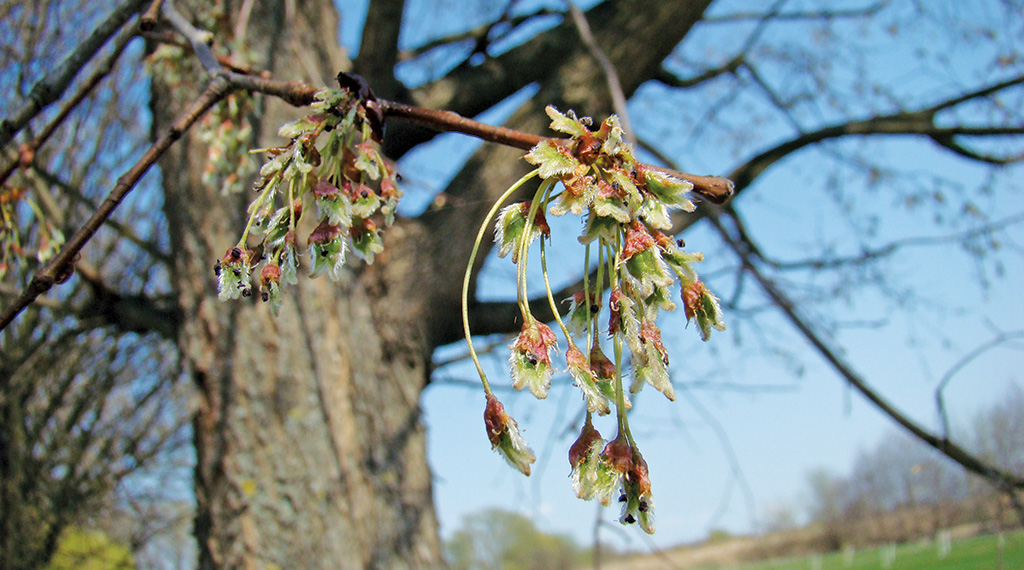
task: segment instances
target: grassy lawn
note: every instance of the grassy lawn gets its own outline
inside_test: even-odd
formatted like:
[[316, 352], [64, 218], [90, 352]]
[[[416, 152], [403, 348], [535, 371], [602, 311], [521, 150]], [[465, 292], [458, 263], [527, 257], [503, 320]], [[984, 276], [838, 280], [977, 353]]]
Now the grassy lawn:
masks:
[[884, 547], [852, 552], [840, 552], [819, 556], [779, 560], [742, 566], [737, 570], [873, 570], [886, 568], [896, 570], [1024, 570], [1024, 532], [1003, 533], [1001, 549], [999, 536], [993, 535], [983, 536], [951, 542], [950, 552], [940, 558], [937, 544], [933, 542], [908, 544], [889, 549]]

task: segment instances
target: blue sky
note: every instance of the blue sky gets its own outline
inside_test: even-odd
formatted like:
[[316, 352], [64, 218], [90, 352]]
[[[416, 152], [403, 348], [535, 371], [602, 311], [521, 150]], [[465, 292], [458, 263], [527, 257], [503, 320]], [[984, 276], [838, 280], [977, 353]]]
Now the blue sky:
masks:
[[[542, 403], [527, 394], [499, 393], [539, 456], [533, 477], [526, 479], [508, 467], [489, 447], [482, 425], [483, 397], [468, 363], [442, 368], [423, 400], [438, 513], [445, 536], [457, 528], [463, 516], [494, 506], [530, 514], [546, 530], [568, 533], [588, 545], [597, 518], [605, 522], [601, 537], [619, 546], [641, 549], [701, 539], [712, 527], [750, 533], [764, 514], [780, 505], [803, 508], [806, 476], [816, 467], [844, 473], [859, 450], [870, 447], [897, 428], [838, 378], [780, 316], [767, 311], [750, 320], [733, 318], [729, 330], [703, 345], [678, 314], [664, 316], [659, 323], [673, 352], [678, 398], [673, 404], [650, 389], [639, 395], [631, 422], [652, 474], [659, 532], [648, 540], [636, 529], [616, 525], [617, 512], [574, 498], [566, 455], [582, 410], [579, 394], [563, 379]], [[912, 237], [947, 235], [977, 227], [977, 221], [957, 214], [959, 206], [972, 203], [996, 219], [1022, 211], [1018, 167], [994, 176], [922, 140], [903, 139], [868, 148], [863, 141], [845, 141], [803, 152], [769, 170], [739, 202], [739, 210], [762, 245], [783, 260], [798, 260], [830, 243], [840, 254]], [[1019, 250], [1005, 255], [1004, 275], [981, 288], [978, 281], [993, 274], [991, 259], [980, 262], [948, 243], [905, 248], [876, 267], [887, 277], [885, 287], [859, 286], [855, 272], [836, 297], [800, 307], [827, 329], [851, 363], [886, 399], [932, 430], [938, 425], [932, 393], [944, 373], [967, 351], [1024, 321], [1024, 306], [1016, 292], [1023, 279]], [[893, 111], [875, 99], [853, 97], [857, 82], [885, 81], [900, 102], [912, 105], [938, 99], [949, 86], [978, 80], [986, 62], [1008, 42], [959, 43], [941, 36], [941, 22], [920, 22], [878, 37], [879, 22], [860, 28], [838, 24], [831, 30], [857, 38], [850, 50], [864, 50], [871, 68], [834, 73], [834, 91], [847, 94], [847, 111], [854, 116], [874, 110]], [[727, 84], [684, 98], [654, 86], [641, 89], [629, 104], [640, 136], [658, 142], [660, 149], [696, 172], [724, 173], [751, 154], [796, 132], [752, 94], [735, 106], [750, 110], [752, 140], [729, 141], [695, 127]], [[961, 371], [946, 392], [954, 426], [967, 426], [976, 412], [996, 402], [1011, 383], [1019, 383], [1020, 345], [993, 350]], [[409, 214], [422, 207], [478, 143], [447, 134], [403, 160]], [[742, 23], [696, 30], [674, 57], [677, 62], [728, 58], [731, 42], [738, 45], [752, 25]], [[689, 247], [709, 255], [702, 272], [722, 297], [732, 294], [734, 261], [707, 227], [699, 226], [685, 236]], [[409, 28], [402, 41], [411, 46], [428, 36], [469, 26], [484, 11], [464, 13], [466, 20], [441, 19]], [[481, 285], [493, 296], [514, 295], [513, 270], [509, 261], [491, 259]], [[872, 187], [862, 173], [839, 160], [868, 152], [881, 168], [903, 173]], [[768, 31], [764, 44], [805, 47], [813, 41], [788, 24]], [[840, 116], [834, 107], [795, 107], [794, 118], [809, 128]], [[345, 9], [360, 2], [343, 2], [342, 40], [355, 50], [362, 13]], [[827, 277], [808, 273], [782, 276], [801, 288], [839, 286]], [[783, 92], [787, 81], [808, 81], [766, 62], [765, 76]], [[492, 381], [502, 383], [505, 351], [484, 359]], [[944, 203], [907, 206], [909, 200], [932, 188], [944, 191]], [[983, 22], [999, 15], [991, 2], [968, 13]], [[1024, 238], [1024, 227], [1012, 225], [1002, 237], [1011, 246]], [[578, 266], [571, 241], [555, 243]], [[906, 14], [884, 12], [880, 18], [906, 24]], [[439, 351], [439, 360], [465, 351], [461, 345]], [[920, 50], [934, 52], [923, 61], [946, 63], [935, 67], [914, 58]], [[712, 8], [722, 14], [743, 2], [719, 3]], [[738, 115], [733, 111], [718, 121], [735, 127]], [[483, 118], [499, 123], [508, 106]], [[745, 306], [756, 307], [760, 298], [754, 292]], [[858, 215], [848, 217], [843, 206], [853, 204]], [[573, 233], [577, 221], [555, 227]], [[980, 191], [989, 182], [998, 190], [989, 195]], [[799, 10], [809, 2], [792, 2], [786, 6]]]

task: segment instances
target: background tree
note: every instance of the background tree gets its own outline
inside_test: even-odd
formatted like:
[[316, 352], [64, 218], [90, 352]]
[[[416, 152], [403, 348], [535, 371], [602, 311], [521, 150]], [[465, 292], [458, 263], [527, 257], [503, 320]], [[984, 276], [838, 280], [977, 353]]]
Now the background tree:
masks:
[[[701, 215], [721, 241], [719, 279], [736, 330], [759, 338], [760, 349], [778, 349], [774, 339], [757, 334], [771, 305], [842, 377], [911, 432], [1006, 490], [1021, 487], [1020, 476], [998, 469], [888, 404], [834, 345], [853, 311], [835, 306], [836, 298], [875, 317], [921, 306], [885, 269], [908, 249], [932, 246], [969, 259], [983, 284], [1020, 255], [1010, 247], [1023, 216], [1007, 207], [1021, 132], [1020, 6], [1013, 2], [987, 4], [982, 18], [955, 2], [877, 2], [852, 7], [825, 2], [734, 5], [709, 1], [672, 2], [608, 1], [587, 8], [589, 33], [559, 5], [370, 2], [358, 51], [350, 58], [337, 46], [338, 8], [326, 0], [265, 1], [78, 3], [3, 3], [4, 38], [11, 38], [2, 77], [20, 97], [4, 106], [0, 135], [7, 164], [27, 180], [5, 179], [3, 367], [18, 345], [60, 346], [43, 332], [111, 327], [101, 342], [114, 366], [170, 351], [198, 396], [192, 426], [200, 567], [436, 567], [442, 562], [418, 401], [434, 370], [433, 351], [460, 338], [458, 285], [476, 229], [494, 198], [522, 173], [521, 151], [488, 144], [459, 166], [447, 185], [429, 191], [423, 211], [407, 210], [385, 236], [386, 252], [371, 266], [348, 264], [340, 284], [304, 279], [288, 296], [277, 320], [259, 303], [218, 304], [211, 268], [243, 226], [247, 196], [220, 192], [227, 186], [247, 187], [254, 173], [243, 149], [277, 145], [276, 126], [300, 113], [285, 103], [308, 103], [313, 88], [331, 85], [338, 70], [360, 72], [379, 97], [475, 116], [528, 87], [535, 87], [506, 123], [529, 134], [546, 132], [546, 103], [602, 118], [622, 99], [652, 156], [728, 173], [739, 198], [726, 208], [702, 207]], [[770, 168], [784, 160], [806, 160], [815, 166], [805, 182], [782, 181], [791, 201], [819, 201], [841, 218], [796, 260], [776, 254], [756, 220], [758, 188], [778, 189]], [[138, 53], [121, 49], [145, 28], [152, 134], [150, 151], [135, 159], [144, 97], [104, 69], [108, 60], [141, 74]], [[3, 370], [4, 449], [17, 450], [22, 409], [11, 394], [34, 394], [55, 384], [45, 374], [19, 375]], [[903, 82], [877, 64], [874, 42], [921, 38], [933, 37], [914, 57], [920, 73]], [[492, 299], [471, 304], [472, 328], [480, 335], [516, 332], [515, 303]], [[431, 130], [390, 117], [383, 147], [396, 161], [432, 139]], [[926, 166], [885, 159], [900, 136], [913, 137], [916, 150], [940, 148], [942, 160]], [[878, 216], [880, 206], [923, 229], [911, 237], [896, 230], [906, 226]], [[47, 262], [24, 254], [54, 249], [59, 226], [69, 241]], [[77, 378], [91, 387], [109, 375], [106, 363]], [[4, 459], [4, 488], [25, 475], [16, 463]], [[98, 122], [106, 114], [135, 129], [124, 136]], [[32, 547], [42, 560], [54, 552], [52, 540]], [[46, 193], [59, 190], [56, 209], [43, 210]], [[805, 43], [775, 30], [798, 25]], [[418, 28], [421, 41], [407, 46], [398, 39]], [[78, 270], [69, 284], [50, 290], [74, 265]], [[67, 347], [84, 347], [83, 336], [67, 336]], [[160, 179], [141, 177], [158, 160]], [[977, 50], [966, 60], [948, 45]], [[676, 220], [681, 233], [700, 217]], [[82, 428], [55, 425], [55, 436]], [[62, 412], [79, 404], [55, 399]], [[160, 346], [139, 349], [145, 338]], [[49, 123], [66, 130], [53, 137]]]
[[584, 553], [571, 537], [545, 533], [536, 527], [530, 519], [520, 514], [492, 509], [465, 518], [461, 526], [445, 544], [446, 557], [452, 570], [537, 570], [573, 568], [584, 562]]

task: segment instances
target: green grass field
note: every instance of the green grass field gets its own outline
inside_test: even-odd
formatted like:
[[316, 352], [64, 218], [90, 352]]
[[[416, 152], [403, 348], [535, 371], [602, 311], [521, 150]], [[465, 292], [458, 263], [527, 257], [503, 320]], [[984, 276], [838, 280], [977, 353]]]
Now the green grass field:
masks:
[[887, 568], [891, 570], [1024, 570], [1024, 532], [1003, 533], [1001, 540], [996, 534], [954, 541], [947, 555], [940, 557], [938, 545], [932, 541], [902, 545], [888, 550], [884, 547], [847, 552], [838, 552], [825, 555], [779, 560], [734, 567], [738, 570], [873, 570]]

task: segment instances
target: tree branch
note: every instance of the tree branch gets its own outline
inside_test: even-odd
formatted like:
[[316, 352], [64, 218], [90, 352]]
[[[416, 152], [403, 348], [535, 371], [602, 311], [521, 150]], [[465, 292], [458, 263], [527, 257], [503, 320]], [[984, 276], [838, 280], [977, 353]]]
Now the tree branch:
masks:
[[9, 118], [0, 120], [0, 148], [5, 147], [28, 122], [61, 96], [81, 69], [93, 58], [95, 54], [120, 27], [140, 10], [147, 0], [129, 0], [114, 9], [104, 22], [99, 24], [86, 39], [72, 50], [57, 69], [47, 75], [33, 86], [28, 96], [29, 100]]
[[0, 185], [4, 184], [18, 166], [25, 167], [34, 155], [49, 139], [57, 129], [67, 119], [70, 114], [95, 88], [112, 70], [130, 40], [136, 36], [138, 26], [130, 26], [123, 29], [115, 39], [112, 52], [101, 61], [72, 97], [64, 103], [56, 115], [33, 140], [26, 143], [19, 149], [19, 157], [8, 164], [0, 172]]
[[73, 271], [74, 260], [84, 246], [153, 164], [169, 148], [206, 112], [233, 90], [233, 86], [225, 75], [217, 75], [207, 86], [203, 93], [161, 133], [140, 159], [124, 174], [90, 218], [66, 243], [57, 255], [37, 271], [19, 297], [0, 314], [0, 331], [10, 324], [19, 313], [39, 296], [49, 290], [55, 284], [67, 279]]
[[869, 386], [865, 380], [846, 361], [842, 359], [800, 314], [793, 301], [760, 271], [749, 252], [749, 246], [738, 241], [724, 228], [719, 219], [719, 214], [715, 209], [704, 207], [706, 216], [722, 238], [742, 261], [744, 270], [754, 277], [762, 289], [790, 322], [833, 368], [845, 380], [881, 411], [916, 437], [971, 472], [983, 477], [998, 488], [1007, 492], [1024, 488], [1024, 478], [1002, 470], [981, 460], [948, 439], [934, 435], [902, 413]]

